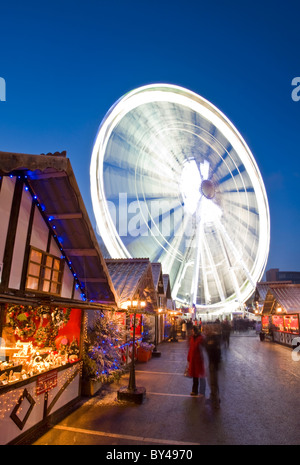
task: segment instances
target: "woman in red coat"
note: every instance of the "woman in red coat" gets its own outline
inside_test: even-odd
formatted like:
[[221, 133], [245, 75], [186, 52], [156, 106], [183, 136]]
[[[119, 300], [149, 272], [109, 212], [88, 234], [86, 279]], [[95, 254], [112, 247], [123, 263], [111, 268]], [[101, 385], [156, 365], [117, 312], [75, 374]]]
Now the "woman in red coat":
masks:
[[198, 391], [199, 379], [200, 377], [200, 395], [203, 396], [205, 395], [206, 382], [205, 377], [206, 376], [202, 346], [204, 342], [204, 337], [199, 332], [198, 327], [194, 326], [192, 330], [192, 334], [190, 338], [190, 344], [187, 359], [189, 363], [189, 368], [188, 370], [189, 376], [193, 378], [193, 385], [191, 395], [198, 395]]

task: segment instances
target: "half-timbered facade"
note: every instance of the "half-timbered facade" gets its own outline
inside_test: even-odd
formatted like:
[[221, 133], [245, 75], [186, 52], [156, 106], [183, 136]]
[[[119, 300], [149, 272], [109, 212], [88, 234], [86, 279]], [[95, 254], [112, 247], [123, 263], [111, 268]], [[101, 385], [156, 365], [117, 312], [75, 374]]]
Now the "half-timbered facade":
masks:
[[2, 444], [22, 443], [39, 427], [45, 425], [50, 418], [57, 418], [73, 405], [80, 396], [81, 358], [84, 311], [105, 308], [116, 308], [116, 294], [87, 213], [69, 160], [65, 152], [45, 155], [31, 155], [0, 152], [0, 305], [1, 313], [0, 330], [1, 341], [0, 364], [0, 440]]

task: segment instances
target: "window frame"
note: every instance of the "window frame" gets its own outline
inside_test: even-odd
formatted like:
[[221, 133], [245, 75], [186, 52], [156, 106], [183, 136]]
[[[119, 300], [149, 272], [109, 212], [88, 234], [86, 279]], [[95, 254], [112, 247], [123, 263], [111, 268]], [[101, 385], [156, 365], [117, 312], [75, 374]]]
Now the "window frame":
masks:
[[[26, 291], [36, 292], [44, 294], [60, 296], [61, 294], [63, 281], [64, 263], [63, 259], [37, 248], [31, 245], [30, 247], [28, 263], [26, 275], [25, 288]], [[32, 256], [34, 252], [41, 255], [41, 259], [39, 262], [32, 259]], [[31, 265], [39, 268], [39, 273], [37, 274], [32, 273], [30, 269]], [[30, 279], [36, 281], [37, 287], [28, 287], [29, 281]], [[45, 285], [49, 286], [46, 291]], [[55, 292], [53, 291], [55, 285]], [[57, 273], [57, 280], [56, 278]]]

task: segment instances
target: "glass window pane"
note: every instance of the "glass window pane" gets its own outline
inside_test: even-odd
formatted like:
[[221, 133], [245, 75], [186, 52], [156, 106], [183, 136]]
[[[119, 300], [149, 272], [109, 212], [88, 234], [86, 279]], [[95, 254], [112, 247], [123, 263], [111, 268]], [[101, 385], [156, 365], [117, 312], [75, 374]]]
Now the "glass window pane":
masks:
[[54, 259], [53, 269], [58, 270], [60, 269], [60, 261], [56, 259]]
[[51, 278], [51, 269], [47, 268], [45, 268], [44, 273], [44, 278], [50, 280]]
[[51, 281], [44, 281], [43, 284], [43, 292], [49, 292], [50, 282]]
[[57, 294], [58, 292], [58, 285], [56, 283], [52, 283], [51, 286], [51, 293]]
[[26, 287], [27, 289], [38, 290], [38, 282], [39, 282], [37, 278], [29, 277], [27, 279], [27, 283]]
[[52, 267], [53, 259], [51, 256], [47, 256], [46, 261], [46, 266], [48, 267]]
[[38, 277], [40, 273], [40, 265], [35, 264], [31, 263], [30, 262], [28, 273], [31, 275]]
[[30, 261], [33, 261], [37, 263], [41, 263], [42, 255], [42, 253], [36, 250], [33, 249], [31, 250]]

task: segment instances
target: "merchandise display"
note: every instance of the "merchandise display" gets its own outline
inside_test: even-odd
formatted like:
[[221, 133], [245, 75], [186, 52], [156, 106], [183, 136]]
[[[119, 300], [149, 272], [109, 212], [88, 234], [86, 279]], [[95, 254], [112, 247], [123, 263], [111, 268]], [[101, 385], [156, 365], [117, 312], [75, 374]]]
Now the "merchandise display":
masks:
[[80, 332], [81, 310], [46, 306], [32, 306], [14, 305], [7, 306], [5, 324], [2, 333], [0, 352], [0, 387], [26, 379], [44, 372], [79, 360], [80, 356], [79, 342], [80, 338]]

